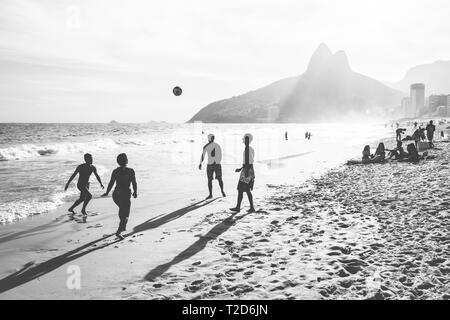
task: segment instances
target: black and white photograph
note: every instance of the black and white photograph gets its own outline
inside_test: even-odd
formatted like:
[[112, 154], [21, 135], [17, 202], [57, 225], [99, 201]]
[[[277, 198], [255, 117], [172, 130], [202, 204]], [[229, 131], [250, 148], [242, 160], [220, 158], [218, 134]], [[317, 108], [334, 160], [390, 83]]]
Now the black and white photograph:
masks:
[[345, 300], [450, 300], [450, 0], [162, 0], [0, 0], [0, 300], [171, 300], [180, 304], [165, 308], [181, 319], [240, 315], [252, 317], [275, 316], [271, 301]]

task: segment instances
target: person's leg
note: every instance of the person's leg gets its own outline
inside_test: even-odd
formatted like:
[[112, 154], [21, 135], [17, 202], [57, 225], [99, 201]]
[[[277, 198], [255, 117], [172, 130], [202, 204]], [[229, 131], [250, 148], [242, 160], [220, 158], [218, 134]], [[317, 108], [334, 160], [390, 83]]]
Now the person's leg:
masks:
[[73, 204], [68, 210], [70, 212], [74, 213], [74, 209], [84, 201], [84, 198], [83, 189], [79, 187], [78, 188], [80, 192], [80, 196], [79, 199], [76, 200]]
[[79, 199], [76, 200], [73, 204], [68, 210], [70, 212], [74, 213], [74, 209], [84, 201], [84, 199], [81, 194], [80, 195]]
[[250, 190], [246, 191], [247, 195], [250, 205], [250, 210], [249, 208], [248, 212], [253, 212], [255, 211], [253, 202], [253, 198], [252, 194]]
[[240, 211], [240, 209], [243, 197], [243, 191], [239, 190], [238, 189], [238, 194], [237, 203], [236, 207], [231, 209], [231, 211], [238, 212]]
[[86, 208], [88, 204], [92, 198], [92, 194], [89, 191], [87, 187], [85, 187], [83, 191], [84, 195], [84, 201], [83, 206], [81, 212], [84, 214], [86, 214]]
[[207, 165], [207, 172], [208, 186], [209, 194], [207, 198], [206, 198], [207, 200], [212, 198], [212, 189], [213, 173], [214, 169], [212, 165]]
[[120, 210], [119, 208], [120, 223], [118, 233], [120, 233], [126, 230], [126, 226], [129, 218], [130, 210], [131, 205], [130, 196], [126, 195], [124, 195], [120, 197]]
[[225, 197], [226, 197], [226, 195], [224, 191], [224, 186], [222, 178], [218, 178], [217, 180], [218, 180], [220, 188], [221, 188], [222, 196]]
[[122, 223], [121, 205], [120, 201], [120, 197], [118, 193], [114, 191], [112, 195], [113, 200], [116, 205], [117, 205], [119, 209], [119, 213], [118, 213], [120, 221], [119, 224], [118, 228], [116, 232], [116, 236], [117, 235], [122, 231], [120, 231]]
[[213, 179], [209, 179], [208, 177], [208, 184], [209, 194], [207, 198], [205, 199], [211, 199], [213, 197], [212, 192], [212, 183]]

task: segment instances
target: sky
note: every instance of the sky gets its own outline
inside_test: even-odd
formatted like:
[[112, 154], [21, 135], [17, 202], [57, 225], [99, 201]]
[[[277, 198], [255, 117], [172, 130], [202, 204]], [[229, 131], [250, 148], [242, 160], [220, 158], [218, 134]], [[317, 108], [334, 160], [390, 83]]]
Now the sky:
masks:
[[[184, 122], [209, 103], [244, 93], [261, 87], [283, 78], [300, 75], [305, 71], [310, 57], [321, 42], [326, 43], [332, 51], [345, 50], [353, 70], [382, 81], [399, 81], [410, 67], [439, 60], [450, 60], [450, 1], [446, 0], [229, 0], [169, 0], [159, 1], [135, 0], [0, 0], [0, 122], [107, 122], [111, 120], [122, 122], [138, 122], [155, 121]], [[173, 86], [181, 86], [183, 94], [177, 97], [172, 94]]]

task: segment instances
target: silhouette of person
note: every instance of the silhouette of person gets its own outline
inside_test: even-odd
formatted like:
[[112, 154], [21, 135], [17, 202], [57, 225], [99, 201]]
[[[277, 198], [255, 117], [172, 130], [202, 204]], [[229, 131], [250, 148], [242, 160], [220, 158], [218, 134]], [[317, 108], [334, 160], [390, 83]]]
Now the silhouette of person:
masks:
[[222, 178], [222, 169], [221, 165], [222, 155], [222, 151], [220, 145], [215, 142], [214, 143], [215, 137], [213, 134], [208, 134], [208, 143], [204, 146], [199, 166], [199, 170], [203, 169], [202, 168], [202, 163], [206, 154], [208, 155], [207, 174], [209, 194], [206, 199], [210, 199], [213, 197], [212, 192], [212, 183], [214, 176], [218, 180], [221, 191], [223, 197], [227, 197], [224, 191], [224, 186]]
[[308, 138], [307, 136], [308, 140], [310, 140], [312, 135], [311, 132], [308, 132]]
[[288, 132], [285, 132], [285, 139], [287, 142], [288, 138]]
[[434, 144], [433, 142], [434, 138], [434, 134], [436, 129], [435, 124], [434, 126], [432, 119], [426, 127], [427, 135], [427, 137], [429, 142], [429, 146], [430, 148], [434, 148]]
[[93, 158], [91, 154], [87, 153], [84, 156], [85, 163], [78, 166], [75, 171], [69, 179], [65, 187], [65, 191], [67, 191], [68, 187], [77, 174], [79, 175], [78, 179], [77, 186], [80, 192], [80, 196], [68, 210], [69, 212], [74, 213], [74, 209], [83, 202], [83, 206], [81, 212], [86, 215], [86, 208], [89, 202], [92, 198], [92, 195], [89, 191], [89, 180], [92, 173], [94, 174], [100, 184], [102, 190], [104, 187], [98, 174], [95, 166], [93, 166]]
[[406, 131], [406, 129], [402, 128], [398, 128], [396, 131], [396, 139], [397, 141], [401, 141], [402, 140], [402, 136], [401, 138], [402, 134], [404, 134]]
[[243, 193], [246, 193], [250, 204], [250, 208], [247, 212], [251, 213], [255, 212], [251, 190], [253, 190], [255, 175], [253, 166], [255, 153], [253, 148], [249, 146], [253, 139], [251, 134], [248, 133], [244, 135], [243, 140], [245, 147], [243, 157], [243, 164], [241, 168], [236, 169], [236, 172], [241, 172], [237, 188], [238, 192], [237, 204], [235, 208], [231, 208], [230, 210], [236, 213], [240, 211], [241, 205], [243, 198]]
[[418, 144], [421, 140], [425, 140], [425, 136], [424, 131], [426, 130], [420, 127], [417, 129], [416, 129], [412, 136], [415, 142], [415, 148], [418, 149]]
[[115, 183], [115, 189], [113, 192], [112, 197], [114, 202], [119, 208], [119, 214], [120, 222], [116, 234], [117, 238], [124, 239], [122, 232], [126, 230], [126, 226], [128, 221], [131, 205], [131, 194], [130, 185], [133, 185], [133, 197], [137, 199], [137, 184], [135, 176], [135, 171], [131, 168], [127, 168], [128, 160], [126, 153], [122, 153], [117, 156], [117, 162], [119, 166], [112, 173], [111, 178], [106, 191], [102, 196], [107, 197]]

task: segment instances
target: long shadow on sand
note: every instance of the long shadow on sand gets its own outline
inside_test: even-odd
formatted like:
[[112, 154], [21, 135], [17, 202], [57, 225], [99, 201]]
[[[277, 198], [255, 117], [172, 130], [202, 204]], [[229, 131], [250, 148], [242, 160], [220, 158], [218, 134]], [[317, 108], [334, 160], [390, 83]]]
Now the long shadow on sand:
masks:
[[48, 223], [38, 226], [35, 227], [28, 230], [21, 231], [9, 233], [5, 235], [0, 236], [0, 243], [4, 243], [10, 241], [23, 238], [28, 236], [32, 236], [50, 232], [49, 229], [53, 228], [64, 222], [64, 221], [59, 220], [55, 220]]
[[90, 247], [95, 244], [107, 239], [113, 234], [100, 238], [86, 244], [68, 252], [44, 262], [34, 265], [31, 263], [26, 264], [22, 269], [0, 280], [0, 293], [2, 293], [40, 277], [54, 270], [67, 263], [90, 253], [94, 251], [102, 249], [112, 245], [120, 241], [119, 239], [96, 247]]
[[213, 199], [209, 201], [203, 200], [180, 209], [168, 214], [158, 216], [148, 220], [145, 222], [133, 228], [133, 231], [129, 235], [155, 228], [179, 218], [188, 213], [195, 210], [207, 205], [213, 202], [218, 199]]
[[175, 257], [169, 262], [158, 266], [153, 269], [146, 275], [144, 279], [148, 281], [152, 281], [163, 274], [171, 267], [183, 261], [188, 259], [204, 249], [208, 243], [227, 231], [231, 227], [234, 225], [241, 219], [248, 215], [248, 213], [241, 216], [237, 217], [233, 215], [227, 218], [210, 230], [207, 234], [202, 236], [194, 243], [182, 252]]

